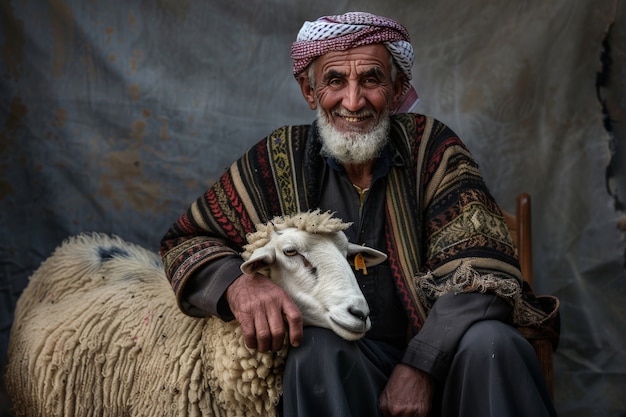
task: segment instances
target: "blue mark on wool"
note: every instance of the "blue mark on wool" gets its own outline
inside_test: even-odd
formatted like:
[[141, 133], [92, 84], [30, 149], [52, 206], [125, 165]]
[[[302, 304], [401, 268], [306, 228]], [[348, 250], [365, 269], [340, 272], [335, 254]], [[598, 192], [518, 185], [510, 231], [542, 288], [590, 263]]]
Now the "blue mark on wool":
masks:
[[115, 246], [109, 247], [98, 247], [98, 253], [102, 261], [106, 261], [112, 259], [116, 257], [120, 257], [129, 258], [130, 254], [123, 248]]

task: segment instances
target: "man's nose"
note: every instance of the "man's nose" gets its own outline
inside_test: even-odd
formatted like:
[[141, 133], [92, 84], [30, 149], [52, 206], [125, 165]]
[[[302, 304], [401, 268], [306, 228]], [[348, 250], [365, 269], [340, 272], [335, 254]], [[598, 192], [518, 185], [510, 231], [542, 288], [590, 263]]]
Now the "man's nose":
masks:
[[346, 86], [345, 93], [343, 100], [343, 107], [350, 111], [356, 112], [365, 106], [365, 99], [362, 93], [361, 86], [357, 83], [351, 82]]

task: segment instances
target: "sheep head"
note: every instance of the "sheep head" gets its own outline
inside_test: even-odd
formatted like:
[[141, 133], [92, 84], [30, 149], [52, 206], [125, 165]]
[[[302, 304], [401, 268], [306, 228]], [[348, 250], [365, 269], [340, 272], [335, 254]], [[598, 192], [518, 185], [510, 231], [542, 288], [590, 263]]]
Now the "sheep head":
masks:
[[374, 249], [350, 243], [343, 232], [350, 224], [344, 223], [327, 212], [312, 211], [289, 217], [281, 217], [265, 225], [257, 226], [257, 233], [248, 237], [249, 242], [243, 255], [246, 260], [241, 267], [242, 271], [249, 274], [258, 272], [267, 276], [283, 288], [291, 296], [302, 312], [304, 324], [328, 328], [347, 340], [356, 340], [363, 336], [372, 325], [369, 316], [369, 307], [359, 287], [348, 259], [358, 254], [366, 266], [372, 266], [383, 262], [386, 258], [385, 254]]

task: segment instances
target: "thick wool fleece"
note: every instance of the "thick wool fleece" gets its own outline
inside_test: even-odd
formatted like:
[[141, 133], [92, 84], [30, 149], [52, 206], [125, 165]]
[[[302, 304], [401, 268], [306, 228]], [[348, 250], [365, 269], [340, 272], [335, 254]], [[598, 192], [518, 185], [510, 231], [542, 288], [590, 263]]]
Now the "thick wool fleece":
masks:
[[180, 312], [158, 256], [140, 247], [106, 235], [78, 235], [64, 242], [35, 272], [17, 305], [10, 341], [6, 385], [12, 400], [15, 416], [213, 416], [220, 417], [243, 416], [273, 416], [280, 396], [283, 363], [286, 352], [261, 354], [244, 347], [239, 326], [235, 323], [225, 323], [217, 318], [201, 319], [189, 317]]

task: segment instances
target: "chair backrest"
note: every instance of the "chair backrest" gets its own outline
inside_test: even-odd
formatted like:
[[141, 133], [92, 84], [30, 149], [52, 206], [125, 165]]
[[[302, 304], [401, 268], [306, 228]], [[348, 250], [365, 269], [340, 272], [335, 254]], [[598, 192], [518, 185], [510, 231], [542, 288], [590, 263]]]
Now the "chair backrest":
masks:
[[531, 202], [529, 194], [522, 192], [517, 195], [516, 202], [515, 214], [505, 211], [503, 213], [516, 248], [520, 264], [522, 274], [525, 280], [532, 286], [533, 282], [532, 259], [531, 222]]
[[[503, 211], [504, 216], [517, 251], [522, 274], [526, 282], [532, 286], [533, 282], [532, 263], [531, 226], [531, 205], [530, 196], [526, 193], [519, 193], [516, 198], [516, 203], [515, 214]], [[533, 327], [524, 327], [519, 329], [522, 334], [526, 337], [533, 346], [537, 355], [544, 376], [546, 380], [551, 398], [554, 399], [554, 384], [553, 353], [554, 349], [551, 338], [543, 334], [541, 330]]]

